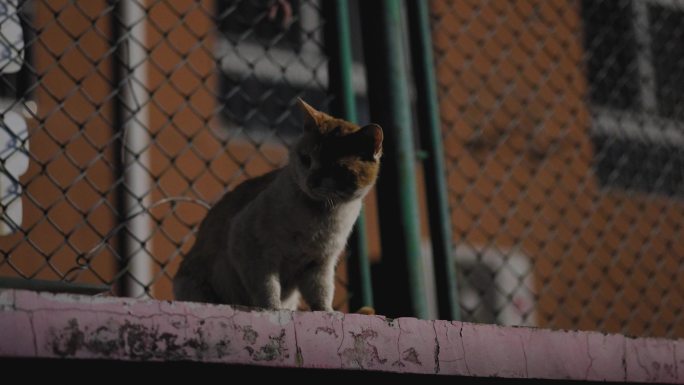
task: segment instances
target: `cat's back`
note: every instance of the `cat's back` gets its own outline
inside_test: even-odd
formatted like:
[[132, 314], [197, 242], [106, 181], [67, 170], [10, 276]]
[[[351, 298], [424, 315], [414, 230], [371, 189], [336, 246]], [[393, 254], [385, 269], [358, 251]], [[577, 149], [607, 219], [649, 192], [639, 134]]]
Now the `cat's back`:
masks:
[[226, 220], [233, 217], [264, 191], [278, 176], [282, 169], [277, 169], [260, 176], [246, 180], [231, 191], [225, 194], [217, 204], [210, 210], [202, 224], [199, 234], [203, 233], [202, 227], [209, 226], [213, 228], [219, 227], [221, 224], [225, 224]]
[[226, 241], [232, 219], [270, 186], [282, 170], [278, 169], [261, 176], [244, 181], [234, 189], [228, 192], [210, 209], [200, 226], [195, 243], [191, 249], [183, 259], [174, 280], [174, 292], [176, 299], [183, 300], [205, 302], [219, 302], [219, 298], [209, 283], [208, 276], [216, 261], [225, 250]]
[[[193, 251], [200, 251], [199, 255], [206, 257], [217, 252], [222, 247], [221, 243], [226, 239], [231, 220], [252, 201], [262, 193], [274, 181], [281, 171], [281, 169], [277, 169], [260, 176], [249, 179], [243, 182], [234, 189], [226, 193], [210, 210], [200, 226]], [[189, 255], [185, 258], [192, 258], [194, 255]]]
[[283, 169], [277, 169], [257, 177], [246, 180], [240, 184], [234, 189], [225, 194], [211, 211], [226, 211], [221, 214], [235, 214], [238, 212], [253, 200], [273, 182]]

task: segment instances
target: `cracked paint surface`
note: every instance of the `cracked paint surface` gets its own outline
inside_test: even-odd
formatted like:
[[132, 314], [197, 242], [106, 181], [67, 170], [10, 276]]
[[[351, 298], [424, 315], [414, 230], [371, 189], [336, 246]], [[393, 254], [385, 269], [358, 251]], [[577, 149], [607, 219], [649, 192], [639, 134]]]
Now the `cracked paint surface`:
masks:
[[570, 379], [579, 380], [684, 383], [684, 341], [647, 338], [630, 338], [619, 335], [577, 331], [556, 331], [540, 329], [463, 323], [454, 321], [429, 321], [412, 318], [389, 319], [384, 316], [317, 312], [262, 311], [226, 306], [176, 302], [45, 294], [12, 290], [0, 290], [0, 356], [19, 357], [111, 359], [138, 361], [182, 360], [293, 367], [373, 370], [412, 373], [428, 373], [486, 377]]

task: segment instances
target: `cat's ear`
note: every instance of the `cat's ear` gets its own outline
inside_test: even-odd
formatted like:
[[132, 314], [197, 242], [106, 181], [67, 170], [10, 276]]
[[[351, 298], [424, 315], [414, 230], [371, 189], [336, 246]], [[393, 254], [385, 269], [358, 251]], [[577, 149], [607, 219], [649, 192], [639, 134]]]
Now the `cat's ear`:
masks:
[[364, 141], [365, 143], [372, 144], [372, 156], [376, 161], [379, 160], [382, 155], [382, 144], [384, 136], [382, 129], [379, 125], [375, 124], [370, 124], [363, 127], [358, 131], [358, 135], [360, 135], [365, 138]]
[[297, 103], [301, 109], [304, 115], [304, 130], [318, 132], [319, 130], [320, 124], [323, 117], [321, 112], [317, 110], [300, 98], [297, 98]]

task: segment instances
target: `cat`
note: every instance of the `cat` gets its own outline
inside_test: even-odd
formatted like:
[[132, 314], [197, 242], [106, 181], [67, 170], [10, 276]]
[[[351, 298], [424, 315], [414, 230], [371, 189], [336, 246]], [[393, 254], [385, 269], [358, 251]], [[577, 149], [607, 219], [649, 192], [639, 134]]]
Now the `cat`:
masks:
[[200, 226], [195, 243], [183, 260], [172, 284], [176, 300], [230, 304], [269, 309], [297, 309], [301, 295], [312, 310], [332, 311], [335, 266], [360, 211], [362, 200], [374, 184], [378, 176], [382, 152], [383, 132], [380, 126], [372, 124], [361, 127], [317, 110], [299, 98], [297, 103], [305, 115], [303, 133], [290, 151], [288, 165], [244, 182], [228, 193], [210, 210]]

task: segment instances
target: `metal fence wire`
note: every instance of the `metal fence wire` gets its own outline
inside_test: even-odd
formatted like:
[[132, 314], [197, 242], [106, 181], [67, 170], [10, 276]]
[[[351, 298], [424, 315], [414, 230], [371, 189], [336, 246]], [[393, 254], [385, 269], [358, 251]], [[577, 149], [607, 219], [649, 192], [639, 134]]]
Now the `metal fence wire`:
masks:
[[[103, 290], [125, 295], [170, 298], [170, 281], [184, 252], [192, 245], [193, 232], [210, 204], [239, 182], [285, 164], [287, 150], [302, 125], [295, 104], [297, 96], [322, 109], [327, 109], [327, 59], [322, 40], [324, 22], [318, 2], [300, 1], [8, 1], [0, 2], [0, 24], [3, 28], [3, 41], [0, 111], [4, 117], [2, 158], [2, 258], [0, 272], [2, 276], [71, 283], [71, 290], [92, 291]], [[24, 164], [16, 168], [13, 160]]]
[[[453, 241], [462, 320], [625, 333], [633, 335], [684, 337], [684, 123], [684, 2], [669, 0], [522, 0], [510, 1], [430, 0], [429, 4]], [[315, 0], [123, 0], [119, 1], [9, 0], [0, 1], [0, 251], [0, 277], [10, 285], [63, 286], [75, 291], [171, 299], [171, 279], [193, 240], [195, 230], [211, 203], [245, 179], [283, 165], [302, 121], [294, 105], [297, 96], [326, 111], [331, 102], [322, 2]], [[361, 122], [368, 121], [357, 1], [351, 1], [355, 88]], [[347, 273], [340, 264], [335, 307], [347, 311]], [[376, 235], [371, 236], [371, 260], [381, 259]], [[370, 207], [370, 233], [378, 233]]]
[[431, 1], [433, 37], [452, 220], [464, 319], [563, 328], [621, 332], [634, 335], [684, 337], [683, 309], [684, 305], [684, 177], [684, 93], [684, 3], [679, 1], [625, 0], [545, 1], [491, 1]]

